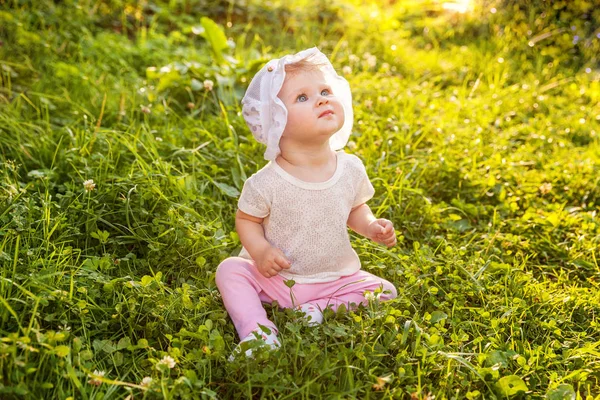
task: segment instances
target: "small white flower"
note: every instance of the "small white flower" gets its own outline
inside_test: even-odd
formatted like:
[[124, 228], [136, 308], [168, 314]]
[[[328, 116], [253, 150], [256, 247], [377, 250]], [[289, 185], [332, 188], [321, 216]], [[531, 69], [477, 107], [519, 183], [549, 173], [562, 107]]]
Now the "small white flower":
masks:
[[91, 179], [83, 182], [83, 185], [87, 193], [88, 192], [93, 191], [96, 185], [92, 179]]
[[103, 378], [105, 374], [105, 371], [101, 371], [95, 370], [92, 374], [88, 374], [91, 379], [87, 382], [92, 385], [98, 386], [102, 384], [102, 382], [101, 378]]
[[174, 359], [172, 357], [168, 356], [164, 356], [163, 359], [160, 360], [157, 365], [165, 365], [169, 368], [171, 369], [175, 367], [176, 363]]
[[150, 377], [144, 377], [142, 381], [140, 382], [140, 386], [141, 386], [147, 389], [148, 388], [150, 387], [153, 381], [154, 380]]
[[377, 61], [377, 57], [373, 55], [370, 55], [367, 59], [367, 63], [369, 67], [375, 67]]
[[359, 61], [360, 59], [359, 57], [353, 54], [352, 53], [349, 57], [349, 61], [352, 63], [355, 63]]
[[366, 291], [364, 294], [365, 299], [370, 302], [370, 301], [374, 301], [376, 297], [375, 297], [374, 293], [370, 291]]
[[159, 142], [161, 142], [164, 140], [162, 138], [157, 136], [156, 138], [155, 136], [155, 140]]
[[24, 350], [27, 350], [29, 346], [23, 342], [22, 341], [18, 341], [16, 342], [18, 347]]
[[349, 66], [344, 66], [342, 69], [343, 74], [346, 75], [350, 75], [352, 72], [352, 68]]
[[146, 114], [150, 114], [151, 112], [151, 105], [147, 106], [141, 105], [140, 107], [142, 112]]
[[212, 91], [214, 84], [215, 83], [211, 80], [205, 80], [203, 83], [205, 89], [209, 91]]
[[553, 184], [545, 182], [547, 183], [543, 183], [539, 188], [539, 189], [542, 194], [543, 195], [548, 194], [552, 189], [552, 185]]
[[368, 99], [369, 100], [365, 100], [364, 104], [367, 109], [371, 109], [373, 104], [372, 100]]

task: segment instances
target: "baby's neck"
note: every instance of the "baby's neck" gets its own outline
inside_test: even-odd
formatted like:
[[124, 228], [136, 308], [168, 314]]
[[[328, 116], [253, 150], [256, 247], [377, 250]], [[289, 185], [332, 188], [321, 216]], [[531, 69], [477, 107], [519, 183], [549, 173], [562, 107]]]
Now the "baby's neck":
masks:
[[328, 181], [335, 173], [337, 169], [337, 155], [335, 151], [328, 149], [328, 153], [318, 157], [312, 153], [308, 156], [301, 153], [282, 153], [275, 161], [276, 164], [289, 174], [296, 178], [305, 182], [318, 183]]
[[301, 143], [282, 137], [279, 144], [281, 153], [278, 159], [293, 168], [299, 169], [318, 170], [329, 164], [336, 159], [335, 152], [331, 148], [328, 140], [320, 143]]
[[279, 164], [285, 163], [285, 164], [294, 168], [303, 169], [319, 169], [332, 163], [336, 158], [335, 152], [329, 146], [321, 151], [314, 152], [314, 151], [282, 151], [278, 158]]

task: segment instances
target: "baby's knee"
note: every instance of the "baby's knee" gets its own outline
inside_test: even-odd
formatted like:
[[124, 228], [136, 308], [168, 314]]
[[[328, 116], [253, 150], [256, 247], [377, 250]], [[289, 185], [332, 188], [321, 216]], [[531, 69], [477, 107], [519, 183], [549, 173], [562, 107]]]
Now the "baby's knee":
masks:
[[245, 273], [247, 270], [246, 265], [248, 261], [242, 258], [238, 257], [229, 257], [221, 262], [217, 268], [215, 275], [215, 282], [217, 287], [221, 287], [224, 283], [230, 280], [233, 276]]

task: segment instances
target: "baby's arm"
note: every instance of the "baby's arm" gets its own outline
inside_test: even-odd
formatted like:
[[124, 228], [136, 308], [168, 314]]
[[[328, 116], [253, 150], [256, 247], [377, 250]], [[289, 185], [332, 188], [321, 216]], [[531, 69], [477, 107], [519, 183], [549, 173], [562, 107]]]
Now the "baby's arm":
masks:
[[384, 219], [376, 219], [369, 206], [365, 203], [353, 208], [350, 213], [347, 224], [352, 230], [361, 235], [378, 243], [391, 247], [396, 244], [395, 232], [391, 221]]
[[238, 235], [242, 244], [253, 259], [256, 259], [258, 255], [264, 251], [266, 247], [270, 246], [269, 242], [265, 239], [264, 229], [262, 223], [265, 218], [258, 218], [245, 213], [238, 209], [236, 213], [235, 224]]
[[283, 269], [288, 269], [292, 266], [281, 250], [273, 246], [266, 240], [262, 223], [264, 218], [258, 218], [245, 213], [238, 209], [236, 213], [235, 223], [237, 232], [244, 247], [255, 262], [258, 269], [261, 274], [269, 278], [276, 275]]
[[347, 224], [352, 230], [361, 235], [370, 239], [371, 239], [368, 235], [367, 226], [372, 222], [376, 220], [369, 206], [365, 203], [353, 208], [350, 213]]

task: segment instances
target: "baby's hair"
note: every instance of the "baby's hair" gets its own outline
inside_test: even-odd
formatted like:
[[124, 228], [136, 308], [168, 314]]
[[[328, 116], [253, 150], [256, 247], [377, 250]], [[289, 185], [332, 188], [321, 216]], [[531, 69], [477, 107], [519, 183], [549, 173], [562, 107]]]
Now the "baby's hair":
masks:
[[310, 72], [319, 71], [328, 64], [321, 62], [319, 62], [312, 60], [312, 55], [309, 56], [292, 63], [285, 65], [285, 70], [286, 74], [292, 75], [296, 74], [300, 72]]

